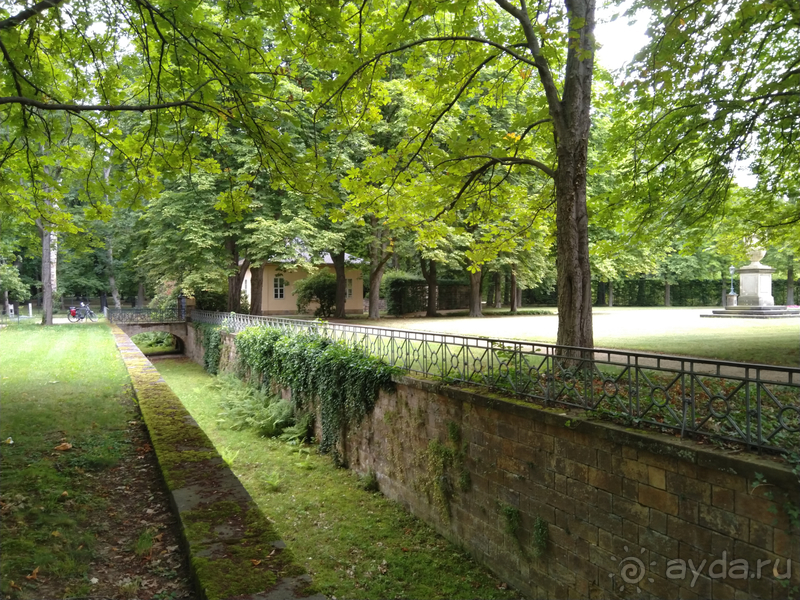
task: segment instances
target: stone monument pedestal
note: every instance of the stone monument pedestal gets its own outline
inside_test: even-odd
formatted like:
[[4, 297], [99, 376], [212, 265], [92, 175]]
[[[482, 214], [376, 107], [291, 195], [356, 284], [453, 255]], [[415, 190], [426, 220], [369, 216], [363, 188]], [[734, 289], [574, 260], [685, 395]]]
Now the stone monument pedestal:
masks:
[[775, 269], [756, 262], [739, 269], [740, 279], [740, 292], [738, 300], [738, 306], [766, 307], [775, 306], [774, 299], [772, 295], [772, 273], [774, 273]]
[[715, 310], [709, 315], [700, 315], [704, 317], [723, 317], [756, 318], [762, 319], [773, 318], [800, 317], [800, 309], [789, 309], [785, 306], [775, 306], [772, 294], [772, 273], [776, 270], [759, 262], [766, 255], [764, 250], [760, 248], [753, 248], [747, 253], [752, 263], [738, 269], [740, 276], [740, 294], [731, 293], [727, 295], [727, 303], [724, 310]]

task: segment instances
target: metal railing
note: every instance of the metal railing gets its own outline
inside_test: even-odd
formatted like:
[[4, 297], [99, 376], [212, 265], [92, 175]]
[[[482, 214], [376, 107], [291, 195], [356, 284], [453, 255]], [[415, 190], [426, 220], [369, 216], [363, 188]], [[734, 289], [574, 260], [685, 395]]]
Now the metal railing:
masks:
[[800, 451], [800, 368], [783, 367], [607, 349], [583, 349], [527, 341], [483, 338], [288, 318], [194, 311], [191, 320], [220, 325], [234, 333], [249, 327], [268, 326], [283, 330], [312, 332], [360, 349], [408, 372], [449, 381], [501, 390], [547, 406], [562, 406], [596, 412], [635, 426], [646, 425], [683, 436], [692, 433], [762, 449]]
[[177, 307], [160, 308], [156, 309], [117, 309], [107, 308], [106, 315], [109, 321], [118, 324], [142, 324], [149, 323], [180, 322], [185, 321], [185, 314]]

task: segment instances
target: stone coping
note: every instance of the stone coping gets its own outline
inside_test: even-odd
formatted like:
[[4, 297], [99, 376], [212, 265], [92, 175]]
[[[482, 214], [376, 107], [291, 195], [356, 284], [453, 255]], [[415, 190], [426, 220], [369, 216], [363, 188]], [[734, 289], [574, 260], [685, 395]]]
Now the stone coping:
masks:
[[198, 596], [204, 600], [293, 600], [297, 599], [324, 600], [325, 596], [313, 593], [311, 578], [297, 563], [268, 520], [220, 456], [215, 447], [150, 362], [121, 329], [111, 323], [111, 329], [126, 367], [168, 490], [173, 509], [179, 518], [184, 545], [190, 559], [190, 569]]
[[467, 386], [457, 387], [433, 381], [398, 375], [394, 379], [397, 384], [416, 388], [428, 392], [441, 394], [454, 400], [489, 408], [549, 425], [568, 429], [579, 434], [663, 456], [667, 461], [686, 463], [739, 476], [754, 481], [761, 477], [773, 484], [788, 490], [798, 490], [798, 478], [786, 463], [771, 459], [771, 455], [746, 451], [725, 451], [699, 444], [689, 438], [681, 439], [661, 432], [629, 428], [593, 418], [584, 411], [555, 406], [551, 408], [499, 394], [493, 394]]

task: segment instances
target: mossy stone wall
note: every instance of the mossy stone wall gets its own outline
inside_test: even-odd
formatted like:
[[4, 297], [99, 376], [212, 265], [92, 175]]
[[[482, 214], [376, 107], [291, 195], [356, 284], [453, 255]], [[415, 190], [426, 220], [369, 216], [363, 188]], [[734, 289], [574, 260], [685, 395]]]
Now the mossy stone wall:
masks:
[[[486, 393], [408, 377], [397, 377], [395, 393], [381, 392], [375, 408], [359, 427], [348, 431], [340, 451], [345, 464], [363, 474], [374, 472], [383, 494], [402, 503], [527, 596], [534, 598], [709, 598], [725, 600], [737, 598], [791, 598], [793, 586], [800, 586], [800, 532], [794, 529], [788, 508], [800, 506], [800, 486], [796, 475], [780, 462], [744, 452], [732, 453], [654, 432], [634, 430]], [[228, 368], [235, 364], [232, 339], [226, 339]], [[792, 579], [778, 579], [788, 571]]]
[[[112, 330], [130, 376], [132, 385], [150, 436], [175, 511], [179, 518], [198, 596], [206, 600], [253, 597], [273, 591], [299, 598], [309, 590], [310, 579], [295, 562], [276, 532], [239, 481], [224, 462], [211, 442], [150, 362], [120, 328], [112, 325]], [[187, 344], [187, 352], [197, 354], [197, 348]], [[196, 343], [197, 337], [186, 337]]]

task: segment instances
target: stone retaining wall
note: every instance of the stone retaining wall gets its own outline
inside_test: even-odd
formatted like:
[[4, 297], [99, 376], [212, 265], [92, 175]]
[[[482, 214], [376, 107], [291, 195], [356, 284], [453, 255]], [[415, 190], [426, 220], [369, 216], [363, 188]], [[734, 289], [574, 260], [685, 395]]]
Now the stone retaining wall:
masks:
[[173, 508], [180, 521], [185, 549], [188, 553], [197, 597], [203, 600], [324, 600], [324, 596], [312, 593], [311, 579], [297, 563], [278, 536], [271, 522], [264, 516], [248, 493], [217, 452], [216, 448], [149, 361], [120, 328], [112, 324], [111, 329], [124, 362], [166, 484]]
[[[346, 435], [340, 451], [352, 470], [376, 473], [383, 494], [401, 503], [453, 541], [461, 545], [525, 595], [538, 598], [649, 598], [782, 599], [798, 596], [789, 587], [800, 585], [800, 540], [796, 512], [800, 506], [799, 476], [774, 458], [733, 451], [726, 452], [664, 434], [625, 428], [477, 391], [401, 376], [393, 393], [382, 392], [372, 415]], [[236, 364], [232, 336], [224, 336], [223, 370]], [[779, 579], [790, 573], [790, 581]]]

